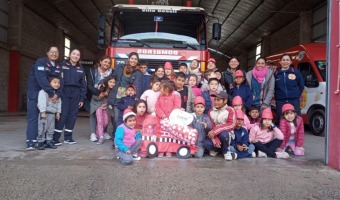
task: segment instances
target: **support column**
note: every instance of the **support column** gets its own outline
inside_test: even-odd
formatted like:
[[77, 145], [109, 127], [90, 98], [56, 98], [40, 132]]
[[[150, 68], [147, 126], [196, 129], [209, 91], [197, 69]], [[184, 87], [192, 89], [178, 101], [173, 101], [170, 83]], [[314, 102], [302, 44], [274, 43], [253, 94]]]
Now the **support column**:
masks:
[[306, 11], [300, 13], [300, 19], [299, 17], [300, 23], [300, 33], [299, 38], [300, 44], [306, 43], [310, 43], [312, 40], [312, 22], [313, 16], [312, 11]]
[[261, 56], [264, 57], [269, 56], [271, 54], [270, 49], [270, 39], [269, 35], [264, 36], [262, 37], [261, 52]]
[[242, 50], [242, 52], [240, 56], [238, 57], [240, 62], [241, 68], [246, 71], [248, 71], [248, 65], [249, 67], [248, 58], [248, 51], [244, 50]]

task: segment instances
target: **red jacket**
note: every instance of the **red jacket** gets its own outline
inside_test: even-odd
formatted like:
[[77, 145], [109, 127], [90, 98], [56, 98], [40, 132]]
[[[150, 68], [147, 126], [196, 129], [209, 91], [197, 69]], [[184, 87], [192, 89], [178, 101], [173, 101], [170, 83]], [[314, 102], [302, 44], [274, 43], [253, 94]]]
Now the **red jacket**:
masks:
[[[298, 116], [297, 117], [297, 123], [295, 137], [295, 145], [298, 147], [303, 147], [304, 141], [304, 126], [302, 117]], [[280, 129], [284, 135], [284, 137], [281, 147], [285, 147], [288, 141], [291, 134], [291, 128], [290, 124], [287, 120], [283, 119], [281, 119], [280, 122]]]
[[168, 118], [171, 112], [175, 109], [180, 109], [181, 107], [181, 99], [180, 95], [176, 92], [172, 92], [167, 96], [159, 95], [158, 99], [157, 99], [155, 107], [156, 111], [156, 115], [160, 118], [161, 118], [164, 116], [166, 116]]

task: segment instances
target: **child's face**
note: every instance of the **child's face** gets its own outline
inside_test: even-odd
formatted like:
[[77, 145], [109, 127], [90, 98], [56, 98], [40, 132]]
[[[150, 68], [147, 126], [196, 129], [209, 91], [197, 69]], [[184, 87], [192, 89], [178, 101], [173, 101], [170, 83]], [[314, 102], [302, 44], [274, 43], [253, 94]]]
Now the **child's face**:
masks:
[[218, 82], [216, 81], [211, 81], [208, 86], [209, 86], [209, 90], [213, 92], [216, 92], [218, 88]]
[[190, 86], [193, 86], [191, 87], [196, 86], [197, 82], [195, 77], [190, 77], [188, 82]]
[[111, 90], [113, 88], [116, 82], [114, 79], [110, 79], [108, 82], [108, 86]]
[[190, 68], [194, 70], [195, 69], [198, 67], [198, 63], [197, 60], [193, 60], [190, 65]]
[[272, 119], [270, 119], [264, 118], [263, 121], [263, 125], [267, 128], [271, 127], [273, 123], [272, 124]]
[[181, 77], [177, 77], [179, 78], [176, 78], [175, 84], [177, 89], [182, 89], [184, 85], [185, 81], [185, 78]]
[[167, 88], [163, 87], [160, 88], [160, 93], [162, 96], [166, 96], [169, 95], [169, 92]]
[[154, 92], [158, 92], [160, 89], [160, 82], [156, 82], [152, 85], [152, 89]]
[[135, 90], [131, 87], [129, 87], [128, 89], [127, 87], [126, 94], [128, 96], [132, 96], [136, 94]]
[[166, 76], [170, 76], [172, 72], [173, 71], [169, 69], [165, 69], [165, 74]]
[[50, 86], [54, 89], [56, 90], [59, 89], [60, 85], [60, 80], [56, 78], [52, 79], [50, 82]]
[[136, 108], [137, 112], [137, 115], [144, 115], [146, 111], [146, 105], [143, 103], [139, 103], [137, 106], [137, 110]]
[[186, 69], [188, 68], [184, 66], [180, 66], [179, 69], [179, 71], [185, 73], [183, 74], [187, 74], [188, 69]]
[[222, 76], [220, 72], [215, 72], [216, 76], [217, 79], [220, 80]]
[[141, 70], [142, 74], [145, 74], [147, 70], [148, 67], [145, 65], [141, 65], [140, 68], [140, 72]]
[[235, 82], [237, 85], [241, 85], [244, 80], [244, 77], [240, 76], [234, 78]]
[[158, 68], [158, 69], [155, 73], [155, 75], [159, 78], [163, 78], [164, 76], [164, 69], [162, 68]]
[[216, 66], [214, 62], [209, 62], [207, 65], [207, 69], [210, 70], [212, 70], [216, 68]]
[[244, 120], [242, 119], [236, 119], [236, 127], [239, 128], [243, 126], [244, 122]]
[[288, 121], [291, 122], [295, 119], [296, 115], [297, 114], [293, 111], [289, 110], [288, 112], [287, 110], [284, 114], [284, 118]]
[[132, 117], [130, 117], [127, 119], [125, 124], [130, 128], [132, 129], [132, 127], [133, 129], [136, 123], [136, 117], [134, 116]]
[[249, 113], [250, 117], [253, 119], [257, 119], [258, 118], [260, 113], [259, 112], [258, 110], [251, 110]]
[[196, 115], [201, 116], [203, 113], [205, 109], [205, 106], [202, 104], [197, 104], [194, 106]]
[[221, 99], [217, 97], [215, 97], [214, 100], [214, 106], [216, 109], [220, 109], [226, 105], [227, 103], [227, 99]]
[[213, 72], [208, 76], [208, 80], [211, 78], [217, 78], [217, 76], [215, 72]]
[[235, 105], [232, 107], [236, 110], [242, 110], [242, 105]]

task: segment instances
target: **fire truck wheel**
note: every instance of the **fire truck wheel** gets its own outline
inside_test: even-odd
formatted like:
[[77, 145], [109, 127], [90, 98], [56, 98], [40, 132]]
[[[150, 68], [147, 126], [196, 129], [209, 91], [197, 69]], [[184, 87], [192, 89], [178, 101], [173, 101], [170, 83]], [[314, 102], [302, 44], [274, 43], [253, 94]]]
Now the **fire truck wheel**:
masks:
[[312, 133], [317, 136], [322, 136], [326, 125], [325, 122], [326, 124], [325, 118], [325, 114], [324, 110], [320, 109], [316, 109], [310, 114], [309, 119], [309, 123]]
[[186, 159], [190, 157], [190, 148], [186, 146], [182, 146], [180, 147], [179, 147], [176, 153], [177, 158], [182, 159]]
[[158, 147], [156, 143], [152, 142], [150, 142], [147, 147], [147, 154], [148, 158], [153, 158], [157, 156], [158, 154]]

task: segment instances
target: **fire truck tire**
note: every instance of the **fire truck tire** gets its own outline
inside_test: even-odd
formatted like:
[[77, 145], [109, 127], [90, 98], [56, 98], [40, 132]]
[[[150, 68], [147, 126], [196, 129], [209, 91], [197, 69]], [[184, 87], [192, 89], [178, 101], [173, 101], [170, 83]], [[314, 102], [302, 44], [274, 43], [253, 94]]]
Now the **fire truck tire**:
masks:
[[157, 156], [158, 154], [158, 147], [156, 143], [152, 142], [151, 141], [148, 145], [146, 151], [147, 149], [147, 154], [148, 158], [153, 158]]
[[190, 157], [191, 156], [190, 153], [190, 148], [186, 146], [182, 146], [180, 147], [179, 147], [176, 153], [177, 158], [182, 159], [186, 159]]
[[316, 109], [310, 114], [309, 119], [309, 125], [313, 134], [317, 136], [322, 136], [324, 132], [326, 124], [325, 117], [325, 111], [321, 109]]

